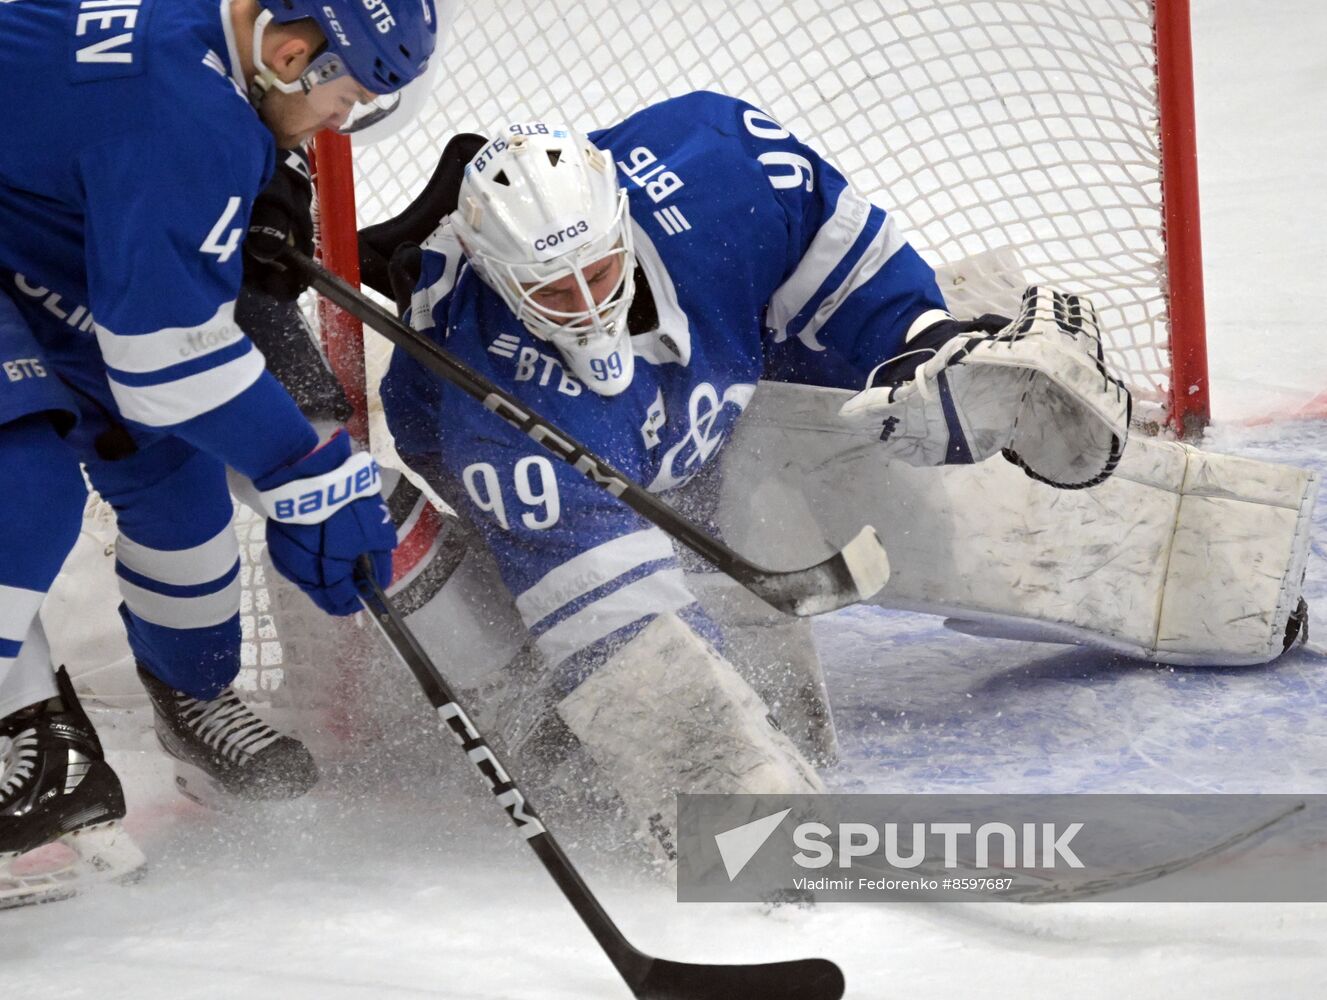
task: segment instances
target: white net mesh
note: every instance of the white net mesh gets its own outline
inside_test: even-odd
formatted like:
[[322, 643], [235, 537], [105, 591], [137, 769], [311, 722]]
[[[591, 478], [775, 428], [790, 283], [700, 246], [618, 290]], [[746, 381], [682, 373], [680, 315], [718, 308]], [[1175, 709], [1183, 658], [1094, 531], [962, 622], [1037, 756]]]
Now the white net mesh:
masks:
[[559, 117], [586, 130], [610, 124], [657, 100], [697, 89], [716, 89], [751, 101], [829, 157], [862, 193], [897, 214], [923, 256], [936, 265], [1005, 246], [1019, 250], [1031, 278], [1094, 294], [1115, 355], [1144, 409], [1164, 402], [1169, 370], [1151, 0], [510, 0], [497, 4], [461, 0], [444, 52], [440, 89], [416, 128], [356, 153], [360, 223], [379, 221], [402, 209], [431, 173], [444, 142], [456, 131], [484, 132], [513, 117]]

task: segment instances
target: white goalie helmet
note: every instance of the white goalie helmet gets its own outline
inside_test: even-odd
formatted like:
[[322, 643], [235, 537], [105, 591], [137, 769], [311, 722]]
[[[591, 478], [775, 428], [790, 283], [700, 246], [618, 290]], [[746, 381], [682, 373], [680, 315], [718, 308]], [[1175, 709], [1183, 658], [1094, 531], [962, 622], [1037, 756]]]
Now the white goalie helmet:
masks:
[[626, 194], [619, 186], [612, 157], [573, 128], [539, 122], [509, 125], [466, 166], [452, 223], [476, 272], [505, 302], [532, 335], [555, 346], [572, 373], [598, 395], [616, 396], [630, 385], [635, 365], [626, 319], [633, 295], [635, 262]]

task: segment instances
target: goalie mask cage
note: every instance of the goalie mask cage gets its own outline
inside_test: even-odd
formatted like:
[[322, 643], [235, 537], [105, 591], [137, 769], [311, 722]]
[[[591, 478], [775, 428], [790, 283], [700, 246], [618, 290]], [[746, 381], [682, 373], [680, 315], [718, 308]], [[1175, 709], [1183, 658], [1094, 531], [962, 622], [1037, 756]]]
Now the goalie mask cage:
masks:
[[[1201, 429], [1208, 417], [1188, 0], [502, 0], [453, 3], [436, 88], [417, 120], [389, 139], [360, 148], [337, 136], [320, 136], [316, 155], [323, 261], [350, 280], [357, 280], [356, 226], [384, 220], [403, 209], [428, 178], [447, 139], [460, 130], [490, 134], [506, 120], [559, 119], [587, 131], [608, 125], [651, 103], [699, 88], [726, 92], [760, 107], [838, 166], [857, 190], [896, 215], [913, 244], [933, 266], [1004, 247], [1018, 250], [1029, 278], [1093, 296], [1107, 332], [1109, 354], [1134, 392], [1138, 417], [1188, 435]], [[355, 323], [327, 306], [322, 325], [333, 366], [364, 408], [362, 349]]]

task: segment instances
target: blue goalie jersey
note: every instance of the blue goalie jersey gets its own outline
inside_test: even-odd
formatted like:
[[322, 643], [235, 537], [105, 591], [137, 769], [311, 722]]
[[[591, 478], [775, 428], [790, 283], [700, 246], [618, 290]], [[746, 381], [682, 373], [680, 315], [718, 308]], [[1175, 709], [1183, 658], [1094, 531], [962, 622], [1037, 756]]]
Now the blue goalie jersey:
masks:
[[[241, 246], [253, 200], [274, 171], [274, 139], [248, 101], [229, 20], [229, 3], [218, 0], [11, 0], [0, 3], [0, 87], [10, 113], [0, 151], [0, 291], [19, 307], [46, 360], [81, 400], [85, 424], [109, 419], [127, 426], [140, 444], [168, 434], [179, 436], [252, 476], [264, 474], [313, 445], [312, 432], [266, 369], [261, 354], [234, 322], [234, 305], [242, 274]], [[86, 457], [93, 428], [83, 427], [73, 438]]]
[[[533, 337], [467, 265], [449, 225], [443, 224], [425, 247], [424, 270], [411, 307], [411, 321], [454, 354], [655, 493], [686, 485], [717, 453], [762, 378], [856, 389], [874, 366], [898, 353], [910, 333], [948, 316], [935, 277], [884, 210], [858, 196], [834, 168], [757, 108], [720, 94], [696, 93], [653, 106], [589, 138], [612, 155], [628, 195], [639, 271], [657, 312], [657, 325], [632, 335], [636, 371], [628, 389], [613, 398], [596, 395], [565, 370], [555, 348]], [[710, 637], [714, 636], [688, 587], [670, 539], [617, 500], [397, 351], [382, 388], [389, 424], [403, 455], [435, 454], [460, 486], [539, 649], [557, 670], [555, 684], [569, 690], [604, 653], [662, 613], [677, 612]]]

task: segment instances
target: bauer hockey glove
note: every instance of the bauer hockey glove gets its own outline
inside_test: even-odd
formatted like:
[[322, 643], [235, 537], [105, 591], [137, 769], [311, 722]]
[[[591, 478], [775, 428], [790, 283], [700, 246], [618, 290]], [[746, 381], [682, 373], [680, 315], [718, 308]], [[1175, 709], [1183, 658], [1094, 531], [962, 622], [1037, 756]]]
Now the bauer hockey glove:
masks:
[[280, 572], [297, 585], [322, 609], [332, 615], [349, 615], [361, 608], [353, 576], [358, 556], [370, 554], [380, 586], [387, 587], [392, 573], [391, 553], [396, 543], [396, 531], [381, 493], [380, 472], [376, 461], [367, 453], [352, 454], [349, 436], [342, 429], [318, 448], [295, 463], [255, 481], [267, 518], [267, 545], [273, 563]]
[[875, 368], [865, 389], [845, 402], [840, 415], [855, 425], [877, 425], [887, 454], [915, 466], [978, 463], [998, 452], [1035, 479], [1060, 488], [1084, 488], [1101, 482], [1115, 470], [1127, 439], [1131, 402], [1129, 391], [1105, 362], [1097, 316], [1089, 300], [1034, 286], [1025, 291], [1019, 316], [995, 333], [988, 332], [992, 316], [972, 323], [944, 322], [922, 333], [905, 353]]
[[279, 150], [277, 167], [271, 180], [255, 200], [244, 245], [244, 284], [280, 301], [294, 301], [307, 289], [307, 283], [297, 272], [282, 265], [278, 259], [291, 246], [308, 256], [314, 253], [314, 230], [311, 211], [312, 191], [309, 162], [303, 150]]

